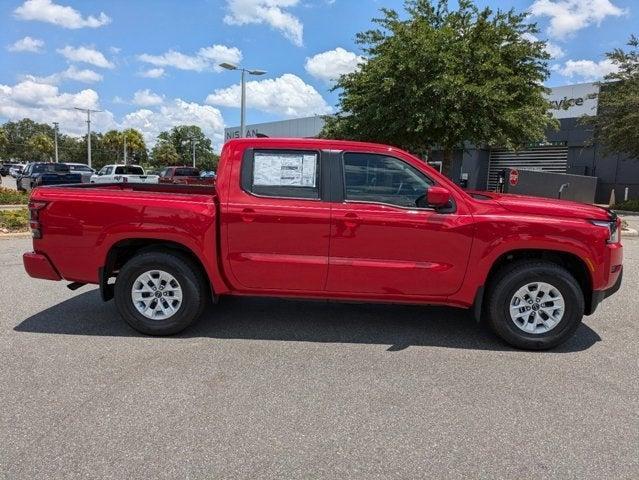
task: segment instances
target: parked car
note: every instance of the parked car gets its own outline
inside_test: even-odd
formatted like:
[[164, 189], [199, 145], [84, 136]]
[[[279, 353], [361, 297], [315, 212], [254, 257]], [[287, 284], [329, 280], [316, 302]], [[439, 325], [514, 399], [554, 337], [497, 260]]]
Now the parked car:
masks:
[[204, 171], [199, 175], [203, 178], [216, 178], [216, 173], [213, 171]]
[[11, 177], [16, 178], [20, 175], [21, 175], [26, 165], [21, 164], [17, 164], [9, 168], [9, 173]]
[[114, 164], [104, 166], [98, 173], [91, 176], [90, 183], [158, 183], [159, 176], [155, 175], [146, 175], [143, 167], [136, 165], [118, 165]]
[[209, 177], [202, 177], [199, 170], [195, 167], [183, 166], [171, 166], [166, 168], [159, 174], [159, 183], [188, 184], [188, 185], [205, 184], [210, 184], [214, 183], [214, 179]]
[[622, 246], [620, 240], [620, 219], [610, 210], [587, 204], [514, 195], [485, 193], [469, 194], [417, 157], [396, 148], [368, 143], [310, 139], [250, 139], [229, 140], [222, 149], [217, 187], [133, 184], [53, 187], [38, 188], [32, 193], [30, 206], [34, 250], [23, 255], [26, 270], [31, 277], [72, 282], [72, 290], [84, 284], [99, 284], [103, 300], [114, 298], [120, 315], [134, 328], [149, 335], [176, 334], [197, 320], [210, 299], [225, 295], [252, 295], [442, 305], [472, 309], [476, 318], [485, 320], [503, 340], [519, 348], [547, 349], [566, 341], [580, 325], [583, 315], [591, 315], [602, 300], [618, 290], [622, 276]]
[[10, 174], [10, 168], [17, 166], [19, 164], [11, 162], [8, 162], [0, 164], [0, 176], [6, 176]]
[[18, 191], [30, 191], [37, 186], [81, 183], [81, 174], [71, 173], [68, 165], [59, 163], [52, 163], [38, 162], [28, 164], [22, 173], [16, 179], [16, 186]]
[[82, 183], [89, 183], [93, 174], [95, 174], [95, 170], [90, 167], [86, 164], [80, 163], [64, 163], [69, 166], [71, 173], [77, 173], [81, 175]]

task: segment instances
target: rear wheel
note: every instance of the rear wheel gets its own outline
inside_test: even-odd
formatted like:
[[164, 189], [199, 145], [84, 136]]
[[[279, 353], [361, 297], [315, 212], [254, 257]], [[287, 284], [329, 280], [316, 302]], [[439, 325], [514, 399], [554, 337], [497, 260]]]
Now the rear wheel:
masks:
[[209, 297], [206, 284], [198, 266], [186, 256], [177, 252], [161, 251], [150, 251], [139, 254], [127, 262], [118, 274], [115, 286], [115, 300], [118, 310], [127, 323], [135, 329], [143, 333], [153, 335], [168, 335], [178, 333], [192, 324], [202, 313]]
[[580, 325], [584, 311], [584, 297], [579, 283], [566, 269], [554, 263], [542, 261], [526, 261], [512, 264], [499, 271], [491, 283], [488, 293], [486, 309], [488, 323], [496, 334], [510, 344], [519, 348], [539, 350], [552, 348], [566, 341]]

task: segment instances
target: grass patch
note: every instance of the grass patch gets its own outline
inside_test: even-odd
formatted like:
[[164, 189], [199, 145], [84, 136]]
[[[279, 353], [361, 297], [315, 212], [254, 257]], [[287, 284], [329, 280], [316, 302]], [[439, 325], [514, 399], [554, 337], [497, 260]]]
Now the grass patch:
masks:
[[0, 233], [24, 232], [29, 231], [29, 214], [27, 209], [7, 210], [0, 210]]
[[25, 206], [28, 202], [29, 194], [25, 192], [19, 192], [16, 190], [5, 188], [0, 186], [0, 205], [19, 205], [24, 204]]

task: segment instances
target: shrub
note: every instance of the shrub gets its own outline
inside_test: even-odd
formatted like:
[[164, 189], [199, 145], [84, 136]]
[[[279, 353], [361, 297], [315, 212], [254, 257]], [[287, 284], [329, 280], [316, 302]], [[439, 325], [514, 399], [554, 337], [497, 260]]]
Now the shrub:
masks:
[[639, 212], [639, 199], [632, 199], [630, 200], [625, 201], [618, 203], [617, 203], [612, 207], [614, 211], [615, 210], [630, 211], [635, 211]]
[[16, 210], [0, 210], [0, 229], [5, 229], [11, 232], [16, 232], [27, 231], [29, 228], [29, 217], [27, 209], [20, 209]]
[[0, 187], [0, 205], [12, 205], [27, 204], [29, 196], [27, 192], [19, 192], [15, 190], [2, 187]]

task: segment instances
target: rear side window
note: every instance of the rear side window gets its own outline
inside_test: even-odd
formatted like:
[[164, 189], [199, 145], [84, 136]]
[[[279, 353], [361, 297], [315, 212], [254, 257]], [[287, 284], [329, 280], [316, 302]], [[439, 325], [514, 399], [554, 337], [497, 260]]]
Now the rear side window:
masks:
[[415, 208], [423, 198], [428, 187], [434, 183], [423, 174], [402, 160], [387, 155], [360, 153], [345, 153], [344, 158], [344, 179], [346, 200], [382, 203], [404, 207]]
[[177, 168], [174, 175], [177, 176], [199, 176], [199, 172], [200, 171], [195, 168]]
[[245, 156], [242, 173], [242, 184], [243, 188], [257, 195], [279, 197], [319, 199], [320, 195], [319, 186], [320, 164], [318, 151], [280, 150], [254, 150]]

